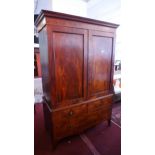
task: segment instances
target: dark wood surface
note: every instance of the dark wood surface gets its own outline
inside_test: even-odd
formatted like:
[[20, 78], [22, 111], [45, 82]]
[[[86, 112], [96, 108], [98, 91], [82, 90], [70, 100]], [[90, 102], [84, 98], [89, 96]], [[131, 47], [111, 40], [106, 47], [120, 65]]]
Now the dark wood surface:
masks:
[[99, 31], [90, 31], [89, 36], [89, 51], [88, 70], [88, 85], [89, 89], [88, 90], [89, 96], [92, 96], [97, 94], [104, 95], [109, 93], [110, 91], [110, 76], [111, 68], [112, 50], [112, 43], [113, 39], [112, 36], [111, 36]]
[[[85, 71], [84, 66], [86, 66], [87, 61], [86, 57], [87, 53], [87, 31], [85, 30], [77, 29], [73, 28], [69, 28], [57, 26], [58, 27], [50, 27], [51, 34], [53, 40], [51, 44], [53, 52], [55, 71], [55, 88], [57, 99], [56, 99], [58, 104], [62, 104], [63, 105], [71, 103], [76, 102], [83, 99], [86, 95], [86, 79], [85, 75], [86, 75]], [[54, 85], [53, 88], [54, 90]]]
[[104, 26], [109, 27], [116, 28], [120, 25], [112, 23], [98, 20], [88, 18], [84, 17], [83, 17], [72, 15], [67, 14], [58, 12], [51, 11], [45, 10], [41, 10], [40, 14], [37, 18], [35, 22], [35, 24], [37, 27], [40, 22], [44, 17], [54, 18], [58, 18], [67, 20], [71, 20], [80, 22], [92, 24]]
[[89, 128], [103, 121], [108, 121], [110, 126], [113, 91], [112, 83], [114, 51], [115, 35], [115, 30], [118, 25], [105, 22], [102, 22], [86, 18], [69, 15], [47, 11], [43, 11], [36, 21], [39, 33], [39, 40], [41, 56], [42, 76], [43, 84], [44, 100], [46, 104], [44, 112], [46, 117], [46, 125], [51, 134], [53, 144], [56, 145], [58, 141], [65, 137], [80, 133]]

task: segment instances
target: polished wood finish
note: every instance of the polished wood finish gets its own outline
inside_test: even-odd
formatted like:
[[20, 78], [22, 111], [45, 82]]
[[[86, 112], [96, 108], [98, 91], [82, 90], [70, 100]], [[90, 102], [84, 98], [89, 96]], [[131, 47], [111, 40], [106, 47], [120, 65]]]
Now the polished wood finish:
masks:
[[104, 95], [110, 93], [110, 77], [111, 69], [112, 63], [111, 65], [112, 54], [112, 50], [113, 40], [112, 36], [103, 32], [97, 31], [90, 31], [89, 34], [89, 51], [88, 70], [88, 90], [89, 96], [92, 96], [97, 94]]
[[102, 121], [108, 121], [108, 125], [110, 125], [112, 105], [113, 89], [112, 85], [113, 71], [114, 63], [113, 65], [114, 55], [115, 30], [118, 25], [114, 24], [90, 19], [81, 17], [48, 11], [43, 10], [35, 23], [39, 32], [39, 40], [41, 56], [42, 73], [42, 77], [44, 97], [44, 111], [46, 123], [46, 128], [50, 132], [54, 146], [56, 145], [58, 141], [65, 137], [80, 133], [90, 127], [94, 126]]
[[39, 31], [48, 24], [48, 25], [52, 25], [63, 26], [61, 25], [68, 27], [74, 27], [78, 28], [89, 29], [87, 28], [94, 30], [101, 30], [107, 32], [107, 31], [110, 32], [114, 33], [116, 28], [120, 25], [116, 24], [115, 24], [107, 22], [96, 20], [88, 18], [76, 16], [75, 15], [71, 15], [63, 13], [55, 12], [53, 10], [51, 15], [51, 11], [43, 10], [42, 10], [40, 14], [37, 19], [36, 18], [35, 24], [37, 27], [38, 31]]
[[86, 66], [87, 58], [86, 56], [87, 52], [87, 31], [85, 30], [78, 29], [72, 28], [60, 27], [56, 26], [58, 27], [50, 27], [53, 43], [52, 43], [55, 66], [55, 79], [56, 89], [55, 87], [57, 99], [57, 103], [63, 105], [83, 100], [86, 95], [86, 69], [84, 69], [84, 66]]

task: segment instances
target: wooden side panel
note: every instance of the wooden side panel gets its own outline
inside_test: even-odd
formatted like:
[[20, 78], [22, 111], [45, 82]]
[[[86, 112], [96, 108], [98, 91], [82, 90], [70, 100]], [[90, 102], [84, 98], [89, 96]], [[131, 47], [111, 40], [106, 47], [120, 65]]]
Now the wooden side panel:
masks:
[[47, 37], [46, 26], [44, 29], [43, 28], [41, 32], [40, 30], [39, 37], [39, 43], [40, 55], [42, 75], [42, 76], [43, 92], [45, 97], [49, 100], [50, 99], [50, 95], [49, 92], [50, 94], [49, 83], [49, 73], [48, 62], [49, 64], [48, 57], [48, 48]]
[[54, 57], [55, 75], [55, 85], [56, 89], [57, 103], [61, 104], [65, 104], [74, 103], [80, 101], [84, 99], [86, 95], [86, 69], [87, 59], [86, 54], [87, 56], [87, 49], [86, 51], [87, 46], [87, 42], [86, 38], [87, 32], [86, 30], [77, 29], [62, 27], [52, 27], [51, 30], [52, 39], [51, 41], [52, 45], [52, 49]]
[[110, 84], [111, 66], [113, 42], [113, 38], [110, 36], [102, 32], [96, 31], [91, 31], [89, 34], [90, 39], [89, 46], [89, 53], [88, 72], [88, 92], [89, 96], [91, 96], [99, 94], [101, 95], [108, 94], [110, 90]]

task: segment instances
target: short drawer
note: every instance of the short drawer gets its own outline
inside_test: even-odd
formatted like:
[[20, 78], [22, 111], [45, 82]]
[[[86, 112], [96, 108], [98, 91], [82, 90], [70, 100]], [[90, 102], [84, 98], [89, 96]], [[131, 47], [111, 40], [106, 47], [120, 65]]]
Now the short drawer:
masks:
[[94, 102], [88, 103], [88, 112], [91, 112], [96, 111], [101, 108], [102, 104], [101, 100], [99, 100]]
[[88, 120], [87, 121], [88, 123], [92, 123], [96, 124], [96, 122], [97, 122], [101, 119], [100, 115], [100, 111], [95, 111], [97, 112], [93, 112], [89, 114], [88, 115]]
[[66, 112], [65, 115], [67, 117], [71, 117], [69, 118], [74, 117], [75, 117], [79, 118], [87, 114], [87, 106], [88, 105], [84, 104], [82, 105], [68, 109], [70, 110]]
[[111, 109], [108, 109], [106, 110], [102, 108], [97, 111], [91, 112], [88, 114], [88, 121], [87, 119], [88, 124], [93, 125], [94, 125], [102, 121], [107, 120], [111, 118]]
[[64, 118], [60, 119], [55, 119], [53, 122], [55, 128], [63, 128], [67, 125], [65, 124], [69, 124], [69, 120]]
[[112, 98], [111, 97], [107, 97], [107, 98], [93, 102], [88, 103], [88, 113], [89, 113], [100, 110], [101, 109], [106, 109], [104, 110], [109, 109], [113, 108], [112, 107]]
[[70, 119], [68, 118], [83, 116], [81, 115], [87, 114], [87, 105], [85, 104], [78, 106], [70, 108], [69, 108], [62, 110], [53, 112], [52, 116], [53, 118], [53, 120]]

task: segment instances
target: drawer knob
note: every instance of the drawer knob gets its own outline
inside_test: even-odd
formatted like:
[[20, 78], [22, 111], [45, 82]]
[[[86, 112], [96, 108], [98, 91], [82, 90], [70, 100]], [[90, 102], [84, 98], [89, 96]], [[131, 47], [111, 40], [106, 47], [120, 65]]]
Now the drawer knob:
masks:
[[70, 111], [69, 114], [69, 116], [72, 116], [73, 115], [73, 111]]

